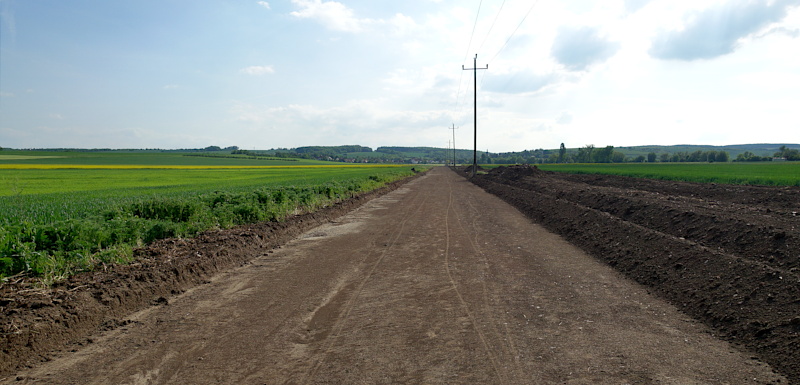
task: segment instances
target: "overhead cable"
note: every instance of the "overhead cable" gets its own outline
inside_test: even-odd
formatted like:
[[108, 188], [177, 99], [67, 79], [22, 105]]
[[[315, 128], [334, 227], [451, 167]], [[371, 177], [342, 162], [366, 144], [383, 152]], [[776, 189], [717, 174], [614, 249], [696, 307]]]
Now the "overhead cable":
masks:
[[501, 12], [506, 1], [504, 0], [499, 9], [495, 17], [493, 22], [490, 27], [483, 41], [476, 52], [480, 52], [483, 46], [491, 33], [492, 30], [498, 19]]
[[534, 2], [520, 22], [515, 29], [507, 39], [503, 45], [498, 51], [488, 62], [492, 62], [505, 48], [527, 18], [530, 14], [535, 6], [537, 5], [539, 1], [537, 0], [538, 1]]
[[[464, 58], [462, 61], [462, 63], [466, 61], [470, 51], [471, 45], [472, 40], [473, 40], [482, 5], [482, 0], [480, 0], [473, 27], [471, 35]], [[459, 80], [459, 86], [457, 94], [456, 104], [457, 108], [460, 108], [460, 104], [459, 102], [460, 96], [460, 92], [463, 79], [463, 70]]]

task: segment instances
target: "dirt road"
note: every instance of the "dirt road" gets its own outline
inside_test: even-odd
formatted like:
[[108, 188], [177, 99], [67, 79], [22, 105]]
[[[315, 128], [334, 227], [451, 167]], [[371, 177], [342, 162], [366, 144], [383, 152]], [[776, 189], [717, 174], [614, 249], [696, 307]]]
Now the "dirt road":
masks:
[[707, 329], [554, 234], [529, 221], [515, 209], [447, 169], [439, 168], [401, 188], [370, 202], [333, 223], [318, 227], [283, 247], [156, 306], [129, 317], [122, 326], [94, 338], [89, 346], [7, 379], [4, 383], [93, 384], [342, 384], [413, 383], [516, 384], [769, 384], [788, 383], [764, 364], [712, 337]]

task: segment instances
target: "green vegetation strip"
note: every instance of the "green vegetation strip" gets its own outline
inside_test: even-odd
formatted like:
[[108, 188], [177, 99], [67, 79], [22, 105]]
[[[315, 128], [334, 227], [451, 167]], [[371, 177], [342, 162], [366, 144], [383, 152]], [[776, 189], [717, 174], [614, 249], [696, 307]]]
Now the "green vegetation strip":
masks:
[[556, 164], [536, 165], [542, 170], [572, 173], [593, 174], [606, 174], [655, 179], [711, 183], [749, 185], [790, 186], [800, 186], [800, 162], [773, 162], [745, 163], [737, 162], [735, 163], [675, 163], [601, 164]]
[[0, 193], [0, 278], [21, 274], [38, 276], [47, 284], [81, 271], [88, 271], [105, 264], [130, 262], [133, 248], [156, 240], [171, 237], [192, 237], [205, 230], [226, 228], [249, 223], [281, 220], [295, 212], [310, 211], [382, 186], [413, 174], [410, 166], [384, 167], [289, 167], [262, 169], [233, 168], [229, 169], [0, 169], [0, 180], [4, 189]]
[[9, 163], [18, 164], [28, 164], [77, 165], [170, 165], [174, 166], [183, 165], [210, 165], [225, 166], [240, 165], [245, 166], [268, 165], [283, 165], [287, 166], [304, 165], [319, 165], [332, 163], [306, 159], [282, 159], [262, 157], [251, 157], [244, 155], [233, 155], [229, 152], [148, 152], [144, 151], [136, 152], [118, 152], [36, 151], [3, 150], [0, 154], [0, 165]]

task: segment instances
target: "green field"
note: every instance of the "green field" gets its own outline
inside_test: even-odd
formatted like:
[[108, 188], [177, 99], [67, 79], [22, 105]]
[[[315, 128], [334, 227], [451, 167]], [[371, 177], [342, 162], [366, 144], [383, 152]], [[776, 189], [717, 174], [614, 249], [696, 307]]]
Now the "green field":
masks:
[[607, 174], [667, 180], [674, 180], [709, 183], [781, 186], [800, 186], [800, 162], [756, 162], [752, 163], [738, 162], [729, 163], [651, 163], [593, 164], [551, 164], [537, 165], [541, 170], [575, 173], [586, 173]]
[[186, 165], [232, 166], [287, 165], [320, 165], [331, 163], [313, 160], [299, 159], [271, 159], [255, 157], [249, 157], [245, 155], [231, 155], [229, 151], [205, 152], [147, 151], [42, 151], [3, 150], [0, 154], [0, 165], [7, 164], [41, 164], [64, 165], [169, 165], [173, 166]]
[[208, 229], [225, 228], [247, 223], [280, 220], [293, 213], [309, 211], [384, 185], [389, 182], [412, 175], [411, 166], [353, 165], [312, 161], [293, 162], [189, 156], [178, 153], [36, 153], [29, 157], [4, 151], [0, 160], [0, 277], [23, 273], [40, 277], [48, 283], [81, 271], [90, 270], [99, 264], [125, 262], [131, 258], [133, 248], [165, 237], [190, 237]]

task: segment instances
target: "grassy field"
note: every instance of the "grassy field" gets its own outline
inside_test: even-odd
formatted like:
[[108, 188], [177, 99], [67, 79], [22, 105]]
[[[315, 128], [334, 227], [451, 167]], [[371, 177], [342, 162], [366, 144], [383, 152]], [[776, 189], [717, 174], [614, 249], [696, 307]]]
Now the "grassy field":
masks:
[[729, 163], [652, 163], [594, 164], [554, 164], [536, 165], [543, 170], [576, 173], [596, 173], [668, 180], [675, 180], [710, 183], [782, 186], [800, 186], [800, 162], [760, 162], [748, 163], [733, 162]]
[[331, 163], [312, 160], [298, 159], [279, 159], [264, 157], [251, 157], [244, 155], [232, 155], [228, 152], [183, 152], [171, 151], [167, 152], [151, 151], [133, 151], [129, 152], [119, 151], [37, 151], [3, 150], [0, 154], [0, 165], [7, 164], [32, 164], [41, 165], [46, 164], [63, 166], [68, 165], [121, 165], [125, 166], [138, 165], [203, 166], [252, 166], [267, 165], [271, 166], [286, 165], [320, 165]]
[[3, 151], [0, 161], [0, 277], [23, 273], [42, 277], [45, 282], [52, 282], [79, 271], [92, 270], [97, 264], [126, 262], [131, 258], [133, 248], [165, 237], [190, 237], [206, 230], [262, 221], [279, 220], [293, 213], [312, 210], [413, 174], [411, 166], [351, 165], [309, 161], [296, 162], [189, 156], [178, 153], [35, 153], [33, 157]]

